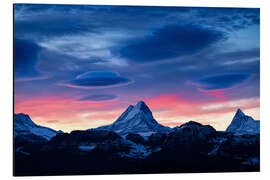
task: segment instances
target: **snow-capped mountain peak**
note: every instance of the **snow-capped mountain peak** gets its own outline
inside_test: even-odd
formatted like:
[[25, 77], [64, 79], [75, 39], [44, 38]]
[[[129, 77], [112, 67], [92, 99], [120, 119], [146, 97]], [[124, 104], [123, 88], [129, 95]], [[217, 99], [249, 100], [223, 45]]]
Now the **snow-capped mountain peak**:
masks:
[[154, 118], [151, 111], [147, 105], [143, 101], [139, 101], [135, 106], [130, 105], [114, 123], [110, 125], [104, 126], [103, 126], [96, 129], [102, 129], [111, 130], [116, 132], [122, 135], [125, 135], [129, 133], [139, 133], [144, 136], [146, 136], [150, 135], [155, 132], [166, 131], [170, 130], [170, 128], [169, 127], [165, 127], [158, 123]]
[[135, 109], [139, 109], [145, 111], [150, 111], [150, 110], [147, 105], [146, 105], [144, 101], [140, 101], [135, 105]]
[[21, 128], [25, 128], [25, 127], [29, 128], [33, 128], [37, 126], [30, 118], [29, 115], [21, 113], [17, 114], [15, 114], [14, 122], [16, 127]]
[[245, 115], [241, 109], [238, 109], [232, 121], [226, 130], [228, 132], [232, 132], [240, 134], [255, 134], [259, 133], [260, 129], [260, 121], [258, 120], [254, 120], [252, 117]]
[[238, 108], [236, 113], [235, 116], [240, 117], [244, 117], [245, 115], [241, 109], [239, 108]]
[[19, 135], [32, 135], [39, 136], [48, 140], [50, 139], [58, 133], [61, 133], [61, 131], [58, 131], [58, 132], [52, 129], [35, 124], [27, 114], [20, 113], [18, 114], [14, 114], [14, 136], [16, 137]]

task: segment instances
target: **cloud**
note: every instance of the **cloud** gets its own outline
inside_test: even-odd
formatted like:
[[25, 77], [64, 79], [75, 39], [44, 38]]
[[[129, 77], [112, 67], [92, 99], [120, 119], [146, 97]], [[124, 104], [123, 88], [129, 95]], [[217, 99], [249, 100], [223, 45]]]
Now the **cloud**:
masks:
[[[243, 109], [246, 113], [246, 110], [256, 109], [258, 110], [260, 106], [259, 102], [259, 98], [253, 98], [227, 99], [214, 99], [211, 101], [203, 101], [198, 99], [192, 100], [185, 99], [185, 95], [173, 94], [166, 94], [159, 96], [153, 96], [144, 100], [154, 113], [156, 120], [165, 125], [174, 126], [191, 120], [206, 124], [210, 124], [219, 129], [222, 130], [226, 129], [227, 125], [234, 114], [238, 108]], [[224, 117], [228, 112], [229, 114], [228, 116]], [[215, 124], [219, 122], [223, 122], [219, 124]], [[255, 115], [259, 115], [256, 112]]]
[[[259, 9], [253, 8], [198, 8], [176, 7], [147, 7], [111, 6], [59, 5], [41, 5], [17, 4], [14, 8], [15, 19], [14, 23], [15, 29], [14, 33], [16, 37], [32, 39], [38, 42], [43, 47], [71, 56], [84, 59], [96, 57], [109, 61], [103, 64], [126, 65], [125, 58], [121, 58], [117, 55], [121, 55], [135, 61], [151, 61], [184, 55], [199, 51], [203, 47], [214, 43], [215, 41], [210, 39], [213, 35], [223, 34], [219, 31], [224, 31], [230, 34], [235, 26], [243, 28], [253, 25], [259, 18]], [[176, 43], [182, 37], [191, 38], [195, 35], [200, 35], [201, 32], [201, 36], [195, 40]], [[170, 42], [165, 39], [176, 36], [175, 41]], [[151, 47], [142, 47], [139, 45], [151, 45]], [[167, 36], [169, 31], [172, 36]], [[190, 49], [187, 45], [193, 45]], [[187, 35], [182, 35], [188, 31]], [[123, 47], [124, 43], [128, 45]], [[178, 46], [182, 44], [183, 48]], [[158, 37], [160, 32], [161, 38]], [[112, 55], [111, 51], [115, 52]], [[173, 26], [171, 24], [178, 24]], [[186, 42], [193, 42], [188, 44]]]
[[128, 45], [120, 49], [118, 53], [122, 56], [129, 59], [134, 61], [145, 62], [163, 60], [180, 56], [187, 55], [198, 52], [200, 50], [206, 48], [219, 41], [225, 38], [224, 33], [198, 25], [170, 25], [157, 30], [147, 36], [141, 38], [137, 38], [126, 43], [129, 44]]
[[[54, 129], [60, 129], [68, 132], [75, 129], [88, 129], [92, 127], [98, 127], [107, 123], [101, 123], [100, 120], [95, 119], [102, 119], [99, 116], [106, 116], [106, 111], [114, 111], [118, 113], [113, 115], [111, 114], [103, 119], [111, 122], [121, 115], [122, 110], [121, 108], [119, 112], [119, 101], [94, 102], [82, 101], [78, 101], [74, 98], [69, 97], [53, 96], [44, 96], [42, 97], [34, 98], [14, 103], [14, 109], [15, 113], [19, 113], [23, 112], [29, 114], [32, 120], [36, 122], [41, 125], [48, 126]], [[81, 115], [88, 113], [97, 112], [96, 115], [88, 119], [84, 119]], [[51, 120], [56, 120], [59, 122], [45, 122]], [[54, 123], [57, 126], [53, 126]]]
[[257, 25], [260, 23], [260, 9], [258, 8], [198, 8], [196, 14], [197, 22], [201, 22], [203, 24], [207, 24], [211, 26], [215, 26], [219, 28], [223, 28], [228, 30], [231, 31], [238, 31], [236, 30], [247, 28], [248, 26]]
[[244, 81], [250, 77], [250, 75], [249, 74], [241, 73], [230, 73], [226, 74], [222, 74], [214, 75], [203, 77], [199, 79], [192, 82], [192, 83], [200, 88], [200, 89], [205, 90], [215, 90], [229, 88], [233, 87], [233, 86], [243, 82]]
[[218, 59], [218, 60], [223, 62], [230, 61], [239, 61], [243, 60], [245, 61], [249, 59], [256, 59], [260, 58], [260, 49], [258, 48], [252, 48], [250, 49], [240, 50], [228, 52], [225, 52], [219, 53], [213, 56], [212, 59]]
[[60, 121], [58, 120], [48, 120], [44, 122], [48, 123], [60, 123]]
[[15, 39], [14, 42], [14, 61], [15, 66], [14, 69], [15, 75], [15, 79], [33, 79], [40, 78], [42, 74], [36, 69], [36, 67], [38, 59], [39, 52], [41, 51], [41, 47], [31, 41], [20, 39]]
[[158, 19], [161, 17], [166, 18], [170, 13], [175, 12], [185, 13], [189, 11], [189, 9], [184, 7], [179, 8], [171, 7], [144, 7], [140, 6], [136, 7], [122, 6], [78, 5], [55, 5], [21, 4], [17, 4], [14, 6], [15, 28], [15, 34], [20, 35], [26, 34], [31, 36], [38, 35], [43, 38], [46, 37], [58, 36], [76, 34], [81, 34], [85, 32], [96, 32], [101, 29], [104, 28], [108, 29], [115, 28], [119, 29], [119, 27], [126, 29], [142, 29], [142, 26], [148, 25], [154, 19]]
[[91, 95], [80, 98], [79, 101], [89, 101], [87, 100], [94, 101], [103, 101], [112, 100], [116, 98], [118, 96], [111, 94], [98, 94], [94, 95]]
[[75, 5], [60, 5], [19, 4], [14, 5], [15, 28], [15, 33], [21, 35], [25, 33], [29, 35], [36, 34], [46, 36], [60, 36], [68, 34], [81, 34], [84, 32], [91, 32], [101, 28], [119, 28], [119, 27], [131, 30], [132, 29], [142, 29], [156, 22], [160, 25], [176, 23], [178, 24], [192, 21], [197, 24], [204, 24], [211, 27], [220, 28], [231, 30], [239, 29], [256, 24], [259, 24], [260, 16], [260, 12], [259, 8], [211, 8], [170, 7], [158, 7], [136, 6], [117, 6]]
[[130, 35], [128, 33], [120, 31], [107, 31], [109, 32], [90, 33], [86, 33], [78, 35], [60, 36], [55, 37], [39, 42], [40, 46], [49, 50], [56, 53], [72, 57], [78, 59], [86, 61], [91, 61], [92, 63], [96, 63], [109, 66], [126, 66], [127, 64], [126, 60], [122, 58], [117, 57], [112, 54], [110, 49], [117, 46], [121, 43], [119, 42], [123, 39], [129, 38]]
[[260, 105], [260, 99], [258, 97], [256, 97], [251, 98], [247, 98], [243, 99], [231, 100], [223, 102], [212, 103], [201, 107], [202, 110], [207, 112], [212, 111], [223, 111], [229, 109], [229, 110], [233, 109], [242, 108], [252, 108], [259, 107]]
[[[22, 36], [26, 35], [31, 38], [37, 36], [40, 38], [46, 38], [56, 36], [79, 34], [92, 31], [93, 27], [86, 21], [85, 16], [77, 16], [80, 10], [73, 6], [59, 5], [40, 5], [34, 4], [36, 5], [24, 4], [16, 4], [14, 10], [14, 15], [15, 23], [14, 21], [15, 32], [14, 30], [15, 35]], [[73, 8], [75, 11], [71, 12]]]
[[91, 71], [87, 72], [77, 76], [76, 78], [65, 83], [64, 84], [65, 86], [79, 88], [102, 88], [120, 86], [125, 85], [131, 83], [132, 81], [124, 77], [122, 77], [118, 74], [113, 72], [105, 71]]

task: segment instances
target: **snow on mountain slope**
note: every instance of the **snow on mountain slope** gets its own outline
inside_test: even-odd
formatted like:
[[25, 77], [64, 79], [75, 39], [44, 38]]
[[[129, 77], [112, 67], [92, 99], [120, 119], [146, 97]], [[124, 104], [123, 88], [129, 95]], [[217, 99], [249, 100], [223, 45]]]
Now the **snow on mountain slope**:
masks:
[[56, 131], [52, 129], [46, 127], [40, 126], [34, 123], [28, 115], [21, 113], [14, 115], [14, 136], [16, 137], [20, 135], [27, 135], [31, 134], [42, 137], [48, 140], [50, 139], [58, 133], [61, 133], [61, 131]]
[[238, 109], [231, 123], [226, 130], [228, 132], [233, 132], [239, 134], [256, 134], [260, 133], [260, 122], [259, 120], [255, 120], [251, 117], [250, 116], [246, 116], [241, 110], [242, 109]]
[[171, 128], [167, 127], [164, 126], [158, 123], [154, 118], [151, 111], [148, 107], [143, 101], [139, 101], [135, 106], [130, 105], [114, 123], [110, 125], [104, 126], [102, 126], [96, 129], [101, 129], [114, 131], [119, 134], [122, 135], [126, 135], [129, 133], [137, 133], [142, 135], [143, 136], [148, 136], [156, 132], [167, 132], [171, 130]]

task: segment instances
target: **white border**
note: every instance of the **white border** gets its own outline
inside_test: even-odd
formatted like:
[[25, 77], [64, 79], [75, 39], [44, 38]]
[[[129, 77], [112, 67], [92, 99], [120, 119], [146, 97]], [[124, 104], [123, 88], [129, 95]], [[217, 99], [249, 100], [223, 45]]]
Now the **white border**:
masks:
[[1, 17], [1, 39], [0, 80], [1, 84], [0, 103], [1, 114], [0, 119], [0, 134], [1, 139], [0, 144], [1, 153], [0, 154], [0, 173], [1, 179], [13, 179], [12, 174], [12, 108], [13, 104], [12, 99], [12, 58], [13, 49], [12, 45], [13, 31], [12, 26], [13, 18], [12, 14], [13, 10], [13, 3], [36, 3], [59, 4], [96, 4], [119, 5], [144, 5], [167, 6], [178, 6], [223, 7], [257, 7], [261, 8], [261, 117], [261, 173], [215, 173], [193, 174], [178, 174], [134, 175], [93, 176], [85, 176], [31, 177], [25, 177], [20, 179], [74, 179], [72, 178], [87, 179], [91, 178], [98, 179], [102, 179], [123, 180], [127, 178], [130, 180], [141, 178], [146, 179], [150, 178], [159, 180], [167, 178], [172, 179], [186, 178], [195, 179], [205, 179], [209, 180], [214, 179], [238, 179], [243, 178], [246, 180], [253, 179], [269, 179], [270, 175], [269, 155], [270, 151], [269, 145], [270, 141], [269, 135], [270, 129], [270, 79], [270, 58], [269, 54], [270, 50], [269, 39], [270, 30], [269, 26], [270, 20], [270, 5], [269, 0], [135, 0], [53, 0], [2, 0], [0, 7]]

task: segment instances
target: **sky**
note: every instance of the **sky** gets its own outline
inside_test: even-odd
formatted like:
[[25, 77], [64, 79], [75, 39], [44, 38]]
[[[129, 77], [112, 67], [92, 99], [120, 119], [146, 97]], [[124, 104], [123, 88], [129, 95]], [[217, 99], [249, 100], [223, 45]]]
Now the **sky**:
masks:
[[225, 130], [231, 121], [238, 107], [255, 119], [259, 119], [260, 99], [260, 11], [255, 8], [214, 8], [172, 7], [120, 6], [54, 5], [14, 4], [14, 107], [15, 113], [27, 113], [35, 123], [55, 129], [69, 132], [76, 129], [87, 129], [109, 124], [116, 120], [128, 106], [142, 100], [147, 104], [152, 111], [155, 119], [161, 124], [172, 127], [180, 125], [191, 120], [204, 124], [209, 124], [218, 130]]

